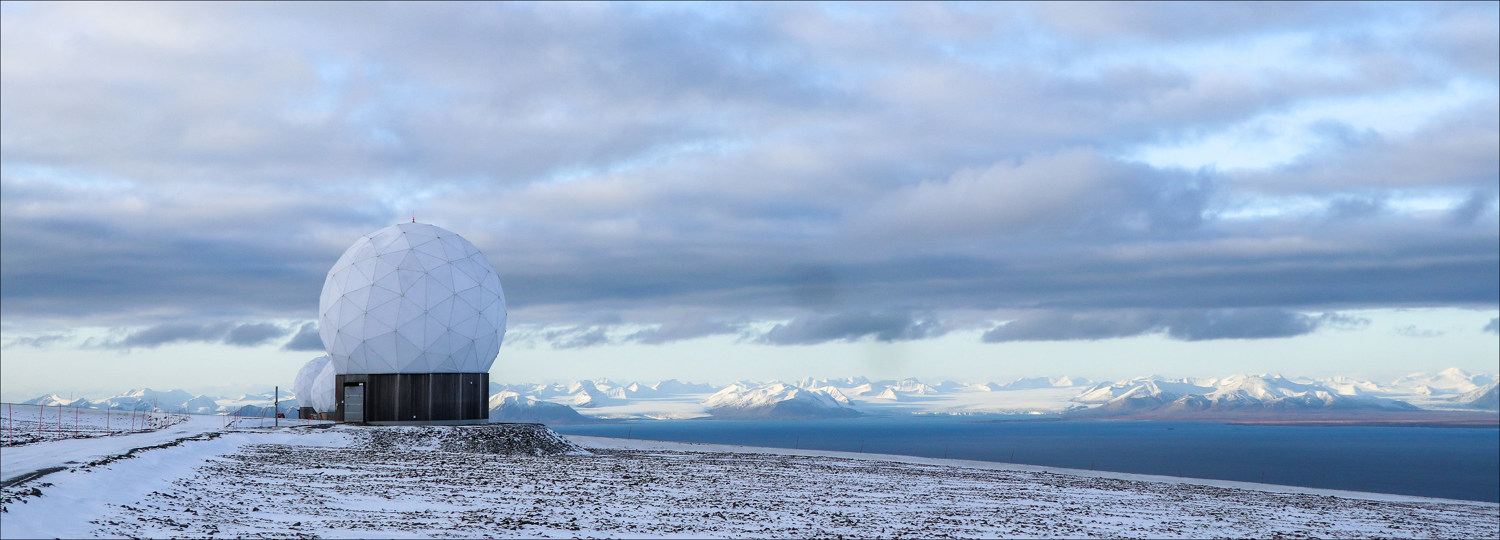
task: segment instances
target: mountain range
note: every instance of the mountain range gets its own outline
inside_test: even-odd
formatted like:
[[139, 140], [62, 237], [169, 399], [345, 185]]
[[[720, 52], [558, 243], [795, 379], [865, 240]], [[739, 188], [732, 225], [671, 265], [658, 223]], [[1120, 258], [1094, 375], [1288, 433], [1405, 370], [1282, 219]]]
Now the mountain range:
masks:
[[[1453, 368], [1433, 373], [1415, 373], [1385, 384], [1346, 377], [1290, 378], [1275, 374], [1238, 374], [1220, 378], [1167, 378], [1153, 375], [1097, 384], [1080, 377], [1031, 377], [1002, 382], [924, 382], [914, 378], [872, 381], [863, 377], [785, 381], [737, 381], [723, 386], [667, 380], [649, 384], [640, 382], [620, 383], [605, 379], [550, 383], [491, 384], [491, 420], [512, 422], [575, 423], [629, 419], [680, 419], [705, 417], [724, 419], [802, 419], [911, 414], [1053, 414], [1086, 417], [1115, 417], [1142, 414], [1200, 415], [1217, 413], [1250, 414], [1296, 414], [1309, 411], [1366, 412], [1500, 410], [1496, 374], [1472, 374]], [[126, 410], [154, 409], [178, 412], [259, 416], [267, 414], [272, 403], [271, 392], [226, 398], [190, 394], [181, 390], [162, 391], [135, 389], [116, 396], [94, 400], [42, 396], [24, 403], [37, 405]], [[284, 411], [297, 407], [295, 396], [283, 391], [281, 405]]]
[[[100, 399], [74, 398], [64, 398], [56, 394], [42, 396], [26, 401], [21, 404], [116, 410], [152, 410], [198, 414], [226, 414], [246, 416], [262, 416], [268, 413], [276, 402], [272, 392], [242, 395], [237, 398], [214, 397], [200, 394], [192, 394], [182, 390], [159, 391], [148, 388], [130, 389], [118, 395]], [[295, 409], [298, 405], [296, 398], [289, 391], [282, 391], [279, 403], [282, 410]]]

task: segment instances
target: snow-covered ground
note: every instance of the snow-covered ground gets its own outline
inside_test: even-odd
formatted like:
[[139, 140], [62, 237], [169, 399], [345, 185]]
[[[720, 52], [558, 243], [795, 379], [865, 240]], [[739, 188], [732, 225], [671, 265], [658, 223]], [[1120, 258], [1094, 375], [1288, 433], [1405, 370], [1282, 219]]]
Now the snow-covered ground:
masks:
[[61, 439], [107, 437], [152, 431], [187, 420], [187, 415], [152, 411], [114, 410], [89, 409], [81, 407], [69, 407], [11, 404], [3, 404], [0, 409], [0, 444], [9, 446]]
[[[128, 422], [113, 422], [120, 427], [104, 433], [101, 428], [109, 420], [103, 417], [106, 411], [83, 411], [78, 416], [82, 424], [75, 435], [73, 410], [66, 410], [62, 429], [54, 430], [61, 434], [54, 436], [50, 416], [46, 417], [42, 430], [46, 437], [26, 437], [24, 430], [14, 435], [7, 433], [7, 445], [0, 450], [0, 480], [8, 484], [20, 476], [47, 469], [68, 468], [127, 454], [134, 449], [151, 447], [235, 428], [271, 427], [277, 423], [271, 419], [229, 417], [214, 415], [195, 415], [160, 413], [140, 413], [132, 430]], [[279, 423], [290, 426], [296, 424], [313, 425], [320, 422], [281, 419]], [[114, 411], [117, 420], [129, 419], [130, 414]]]
[[[1278, 536], [1479, 538], [1500, 536], [1500, 507], [1495, 504], [1105, 473], [907, 457], [570, 437], [593, 453], [537, 457], [439, 451], [418, 446], [379, 450], [368, 444], [370, 428], [233, 429], [94, 466], [80, 466], [4, 489], [3, 537], [525, 537], [825, 537], [830, 536], [999, 537], [1274, 537]], [[6, 463], [17, 448], [6, 448]]]

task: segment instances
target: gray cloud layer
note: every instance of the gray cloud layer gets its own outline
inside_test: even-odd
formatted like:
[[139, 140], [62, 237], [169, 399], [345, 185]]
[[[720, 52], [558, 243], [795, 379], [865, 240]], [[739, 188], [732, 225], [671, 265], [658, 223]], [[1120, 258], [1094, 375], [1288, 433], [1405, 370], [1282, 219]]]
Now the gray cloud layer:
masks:
[[678, 321], [660, 325], [654, 328], [635, 332], [626, 337], [625, 341], [647, 344], [661, 344], [716, 335], [732, 334], [737, 333], [742, 329], [741, 325], [727, 322], [703, 321], [690, 321]]
[[271, 323], [234, 323], [224, 322], [204, 324], [181, 322], [173, 322], [144, 327], [115, 338], [90, 338], [82, 346], [115, 349], [152, 348], [168, 344], [194, 342], [219, 343], [235, 346], [250, 347], [265, 344], [283, 338], [291, 333], [291, 329]]
[[936, 337], [947, 333], [940, 321], [930, 317], [900, 312], [847, 312], [834, 314], [800, 317], [787, 323], [779, 324], [757, 338], [758, 342], [776, 345], [801, 345], [822, 343], [836, 340], [855, 341], [868, 337], [880, 342], [904, 341]]
[[1368, 324], [1367, 320], [1331, 312], [1314, 316], [1271, 308], [1248, 308], [1244, 309], [1149, 311], [1136, 310], [1080, 313], [1058, 312], [1037, 314], [1005, 323], [986, 332], [981, 338], [986, 342], [1084, 340], [1096, 340], [1162, 333], [1172, 339], [1187, 341], [1281, 338], [1307, 334], [1324, 327], [1345, 328]]
[[[730, 320], [793, 320], [759, 339], [769, 344], [940, 336], [946, 310], [1034, 310], [985, 339], [1092, 339], [1160, 330], [1180, 340], [1302, 335], [1328, 323], [1296, 313], [1409, 305], [1493, 306], [1500, 302], [1500, 150], [1496, 63], [1500, 16], [1494, 4], [1216, 6], [1087, 4], [914, 5], [176, 4], [129, 5], [59, 3], [4, 6], [0, 198], [0, 314], [7, 320], [140, 328], [116, 345], [196, 340], [246, 345], [286, 338], [256, 320], [312, 320], [325, 271], [358, 235], [412, 216], [449, 228], [476, 242], [500, 271], [512, 307], [535, 322], [574, 328], [544, 339], [563, 347], [614, 342], [595, 318], [616, 312], [651, 328], [625, 341], [654, 343], [741, 332]], [[1468, 89], [1397, 129], [1372, 128], [1304, 112], [1307, 135], [1269, 166], [1235, 168], [1154, 166], [1130, 157], [1137, 151], [1239, 130], [1274, 136], [1271, 120], [1329, 103], [1382, 103], [1394, 96], [1443, 94]], [[303, 326], [283, 347], [316, 351], [316, 333]], [[183, 323], [196, 320], [245, 320], [233, 329]]]
[[317, 323], [309, 323], [301, 325], [291, 339], [286, 342], [282, 347], [283, 350], [294, 351], [324, 351], [325, 347], [319, 334]]

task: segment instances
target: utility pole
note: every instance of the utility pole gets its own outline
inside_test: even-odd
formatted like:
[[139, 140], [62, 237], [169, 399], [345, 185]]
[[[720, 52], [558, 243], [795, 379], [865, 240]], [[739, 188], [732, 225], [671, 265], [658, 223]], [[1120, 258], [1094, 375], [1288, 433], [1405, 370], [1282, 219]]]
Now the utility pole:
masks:
[[279, 419], [280, 415], [279, 402], [279, 386], [273, 386], [273, 393], [274, 394], [273, 401], [275, 409], [273, 427], [279, 427]]

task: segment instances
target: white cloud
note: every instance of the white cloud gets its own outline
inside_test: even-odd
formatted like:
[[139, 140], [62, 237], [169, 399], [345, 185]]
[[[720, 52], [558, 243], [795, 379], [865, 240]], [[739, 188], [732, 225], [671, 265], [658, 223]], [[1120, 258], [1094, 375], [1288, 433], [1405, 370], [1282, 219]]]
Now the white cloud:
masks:
[[[459, 232], [480, 246], [499, 270], [513, 301], [569, 344], [699, 343], [739, 335], [739, 325], [795, 320], [817, 337], [809, 314], [931, 314], [940, 321], [961, 310], [1279, 310], [1288, 313], [1410, 305], [1489, 306], [1497, 302], [1496, 225], [1496, 8], [1490, 4], [1346, 5], [975, 5], [295, 4], [102, 5], [6, 3], [0, 69], [2, 311], [7, 328], [144, 327], [226, 320], [242, 324], [309, 320], [327, 267], [359, 235], [414, 216]], [[628, 324], [594, 317], [629, 311]]]

